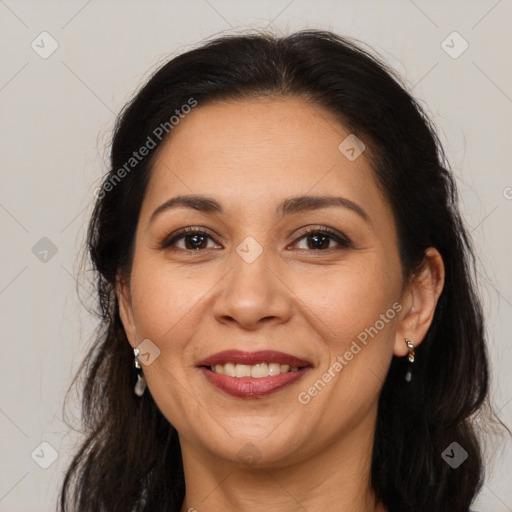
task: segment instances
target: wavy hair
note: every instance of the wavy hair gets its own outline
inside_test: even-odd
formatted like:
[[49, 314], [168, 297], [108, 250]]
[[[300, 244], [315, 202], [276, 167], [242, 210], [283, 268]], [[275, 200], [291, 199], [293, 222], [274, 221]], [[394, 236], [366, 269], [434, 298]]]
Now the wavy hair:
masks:
[[[88, 229], [87, 249], [95, 274], [101, 326], [81, 370], [84, 375], [82, 420], [86, 435], [70, 463], [60, 491], [60, 507], [63, 512], [113, 512], [144, 511], [179, 512], [186, 492], [178, 434], [147, 391], [140, 399], [134, 393], [133, 353], [121, 323], [115, 289], [117, 272], [129, 275], [133, 255], [135, 230], [154, 158], [166, 137], [157, 140], [154, 129], [163, 125], [193, 97], [199, 106], [218, 100], [242, 99], [252, 96], [299, 96], [335, 115], [341, 124], [368, 143], [372, 167], [393, 212], [397, 228], [402, 269], [406, 280], [419, 272], [427, 247], [436, 247], [444, 260], [446, 279], [431, 326], [417, 351], [413, 381], [404, 386], [404, 358], [393, 357], [380, 397], [371, 468], [371, 485], [377, 497], [391, 512], [467, 512], [483, 482], [483, 455], [473, 418], [488, 400], [489, 373], [482, 310], [475, 283], [475, 263], [470, 238], [458, 210], [455, 182], [431, 121], [394, 72], [379, 58], [351, 40], [326, 31], [306, 30], [282, 37], [259, 31], [219, 37], [169, 60], [152, 75], [120, 113], [113, 133], [109, 172], [104, 176]], [[469, 455], [466, 461], [455, 471], [440, 456], [453, 441], [459, 443]], [[140, 147], [146, 144], [150, 136], [157, 146], [119, 179], [119, 171]]]

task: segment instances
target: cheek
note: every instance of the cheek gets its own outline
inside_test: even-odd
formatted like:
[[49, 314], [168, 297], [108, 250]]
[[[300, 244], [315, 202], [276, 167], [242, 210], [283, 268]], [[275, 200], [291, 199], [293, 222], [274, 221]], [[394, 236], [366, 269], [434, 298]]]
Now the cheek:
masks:
[[400, 297], [401, 280], [395, 264], [389, 265], [375, 253], [369, 254], [352, 264], [329, 270], [324, 269], [314, 275], [304, 273], [302, 277], [298, 277], [296, 283], [296, 289], [303, 291], [302, 300], [326, 326], [327, 338], [333, 341], [342, 342], [352, 339], [365, 329], [373, 325]]
[[206, 283], [201, 284], [201, 279], [189, 280], [179, 278], [176, 271], [171, 272], [165, 265], [159, 264], [149, 259], [138, 264], [134, 261], [132, 273], [132, 305], [138, 342], [148, 339], [159, 348], [160, 353], [154, 364], [144, 369], [149, 383], [153, 376], [169, 372], [175, 377], [183, 372], [183, 360], [187, 354], [187, 344], [191, 336], [197, 328], [198, 322], [197, 314], [201, 307], [201, 299], [205, 295]]
[[329, 355], [328, 359], [323, 370], [330, 373], [325, 380], [332, 381], [326, 394], [344, 394], [341, 400], [359, 404], [366, 403], [377, 393], [384, 380], [392, 357], [397, 313], [402, 307], [400, 303], [401, 277], [399, 265], [377, 257], [368, 257], [359, 264], [351, 266], [350, 270], [333, 272], [323, 280], [316, 280], [309, 290], [311, 299], [308, 305], [320, 320], [316, 325], [323, 325], [322, 337]]
[[141, 257], [140, 263], [134, 262], [132, 273], [132, 290], [133, 310], [137, 334], [140, 339], [148, 338], [158, 346], [171, 354], [182, 351], [187, 340], [183, 338], [185, 332], [189, 338], [197, 327], [197, 312], [201, 307], [201, 303], [208, 291], [212, 286], [206, 274], [199, 272], [195, 273], [193, 278], [180, 276], [181, 273], [148, 258], [143, 261]]
[[328, 354], [314, 379], [301, 389], [298, 399], [321, 424], [330, 425], [329, 430], [335, 436], [340, 425], [340, 418], [344, 417], [343, 428], [348, 428], [360, 421], [374, 404], [385, 379], [393, 353], [396, 319], [401, 307], [399, 302], [401, 282], [399, 273], [376, 259], [368, 258], [365, 264], [351, 266], [350, 271], [333, 271], [328, 278], [312, 280], [308, 287], [309, 301], [307, 305], [314, 313], [315, 323], [320, 330], [324, 347]]
[[[144, 373], [153, 398], [162, 412], [173, 425], [183, 433], [189, 432], [190, 427], [189, 422], [200, 422], [202, 409], [186, 390], [188, 383], [191, 362], [195, 360], [190, 341], [197, 331], [203, 313], [201, 309], [207, 294], [216, 281], [208, 282], [208, 274], [196, 272], [193, 279], [182, 276], [183, 272], [171, 271], [164, 265], [148, 259], [137, 264], [135, 260], [132, 271], [132, 304], [138, 340], [150, 339], [160, 351], [158, 356], [151, 365], [144, 367]], [[184, 420], [183, 411], [187, 411], [186, 420]]]

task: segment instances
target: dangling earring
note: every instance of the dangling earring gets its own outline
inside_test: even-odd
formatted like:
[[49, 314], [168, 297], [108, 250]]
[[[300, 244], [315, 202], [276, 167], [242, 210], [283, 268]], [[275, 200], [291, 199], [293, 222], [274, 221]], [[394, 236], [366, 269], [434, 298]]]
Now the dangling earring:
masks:
[[136, 371], [137, 377], [137, 381], [135, 385], [134, 390], [135, 394], [140, 397], [144, 394], [146, 387], [146, 381], [144, 376], [142, 372], [140, 363], [138, 359], [139, 353], [139, 349], [135, 347], [134, 352], [134, 357], [135, 355], [134, 363]]
[[405, 342], [407, 345], [409, 350], [408, 355], [408, 367], [407, 372], [405, 376], [405, 381], [410, 382], [412, 378], [412, 368], [415, 358], [415, 347], [414, 345], [409, 339], [405, 338]]

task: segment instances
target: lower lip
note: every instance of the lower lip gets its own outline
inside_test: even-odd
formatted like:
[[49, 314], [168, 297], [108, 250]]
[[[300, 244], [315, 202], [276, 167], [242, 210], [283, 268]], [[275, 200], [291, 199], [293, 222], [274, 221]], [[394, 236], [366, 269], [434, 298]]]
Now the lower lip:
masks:
[[277, 375], [259, 378], [241, 377], [232, 377], [212, 371], [204, 367], [200, 367], [200, 369], [210, 383], [226, 393], [232, 396], [240, 398], [257, 398], [267, 396], [285, 387], [290, 385], [302, 377], [312, 367], [305, 367], [295, 372], [290, 372]]

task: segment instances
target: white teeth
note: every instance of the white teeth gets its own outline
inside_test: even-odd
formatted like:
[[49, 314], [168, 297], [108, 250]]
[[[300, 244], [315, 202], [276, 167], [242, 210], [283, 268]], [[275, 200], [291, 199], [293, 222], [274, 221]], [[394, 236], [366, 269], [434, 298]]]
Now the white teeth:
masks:
[[[236, 375], [235, 366], [237, 365], [230, 363], [228, 363], [223, 366], [224, 370], [224, 374], [229, 376], [231, 377], [235, 377]], [[222, 365], [217, 365], [220, 366]]]
[[250, 377], [251, 375], [251, 366], [247, 365], [245, 365], [237, 364], [235, 368], [235, 376], [238, 377]]
[[[268, 366], [268, 375], [276, 375], [281, 373], [281, 365], [278, 363], [270, 363]], [[286, 371], [288, 371], [289, 367], [288, 365], [283, 365], [283, 367], [285, 366], [287, 367]]]
[[241, 364], [227, 363], [223, 365], [216, 365], [209, 368], [216, 373], [223, 374], [232, 377], [246, 377], [259, 378], [277, 375], [284, 373], [296, 372], [300, 369], [297, 367], [290, 368], [290, 366], [286, 364], [282, 365], [278, 363], [259, 363], [255, 365], [247, 365]]
[[258, 364], [251, 366], [251, 368], [250, 373], [251, 377], [256, 378], [264, 377], [269, 375], [269, 368], [267, 364], [265, 363], [260, 363], [262, 364]]

